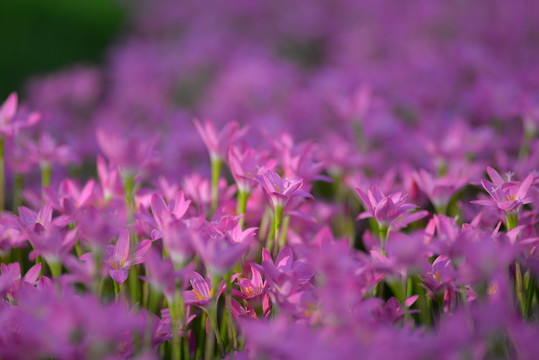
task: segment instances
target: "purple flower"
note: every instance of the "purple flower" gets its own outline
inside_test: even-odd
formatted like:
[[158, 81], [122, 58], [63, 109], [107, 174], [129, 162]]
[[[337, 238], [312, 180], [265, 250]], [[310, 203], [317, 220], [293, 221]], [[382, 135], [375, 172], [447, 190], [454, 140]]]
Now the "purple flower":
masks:
[[466, 184], [468, 180], [467, 177], [463, 176], [459, 173], [449, 174], [442, 177], [433, 177], [431, 174], [424, 170], [414, 173], [414, 177], [420, 189], [428, 196], [438, 213], [445, 213], [448, 204], [451, 198], [456, 192], [458, 190]]
[[197, 130], [205, 144], [212, 160], [222, 160], [226, 158], [228, 148], [235, 142], [244, 136], [248, 132], [248, 127], [246, 127], [239, 129], [239, 124], [236, 122], [229, 122], [219, 133], [215, 128], [211, 122], [207, 121], [206, 120], [203, 126], [199, 121], [195, 119], [194, 123]]
[[40, 120], [41, 116], [39, 113], [32, 113], [24, 120], [16, 120], [15, 116], [17, 111], [18, 104], [17, 93], [11, 93], [3, 104], [0, 108], [0, 136], [14, 136], [18, 131], [21, 128], [32, 126]]
[[30, 158], [36, 163], [40, 164], [41, 167], [51, 167], [57, 163], [64, 165], [70, 162], [75, 162], [79, 159], [68, 145], [58, 145], [49, 133], [43, 132], [36, 143], [29, 141], [25, 142], [30, 154]]
[[278, 174], [271, 170], [270, 170], [260, 175], [254, 175], [254, 177], [260, 184], [263, 188], [266, 196], [275, 209], [278, 208], [285, 208], [287, 203], [291, 198], [300, 196], [301, 197], [307, 197], [314, 199], [308, 192], [301, 190], [303, 184], [303, 180], [298, 178], [292, 179], [282, 179]]
[[476, 200], [471, 202], [478, 205], [497, 207], [505, 212], [505, 213], [514, 214], [518, 213], [522, 205], [532, 202], [532, 198], [527, 196], [528, 195], [528, 191], [534, 179], [534, 173], [530, 173], [522, 182], [508, 181], [504, 181], [500, 174], [490, 167], [488, 167], [487, 171], [494, 184], [484, 179], [480, 182], [493, 199], [490, 200]]
[[214, 294], [214, 288], [212, 285], [211, 280], [209, 276], [205, 279], [197, 272], [193, 271], [191, 276], [190, 283], [192, 287], [192, 290], [185, 291], [183, 292], [185, 304], [191, 304], [203, 307], [211, 301]]
[[114, 132], [105, 131], [104, 129], [98, 129], [96, 132], [97, 141], [102, 151], [109, 160], [120, 168], [121, 171], [129, 173], [133, 175], [139, 170], [146, 170], [155, 160], [155, 148], [158, 140], [158, 136], [148, 137], [128, 136], [124, 134], [118, 134]]
[[244, 297], [247, 299], [258, 297], [264, 293], [267, 286], [267, 282], [262, 280], [261, 274], [255, 267], [251, 265], [251, 269], [252, 277], [251, 279], [241, 278], [237, 280], [239, 286]]
[[154, 218], [158, 228], [162, 229], [171, 222], [177, 220], [181, 219], [188, 209], [191, 202], [190, 200], [185, 200], [184, 194], [180, 190], [175, 196], [168, 204], [168, 207], [164, 202], [163, 198], [156, 194], [153, 194], [151, 198], [151, 207]]
[[192, 240], [193, 247], [201, 258], [203, 262], [208, 268], [213, 275], [221, 275], [225, 273], [237, 263], [247, 251], [250, 245], [248, 242], [237, 242], [211, 225], [204, 231], [193, 233]]
[[144, 256], [151, 246], [151, 240], [144, 240], [136, 244], [136, 248], [133, 254], [130, 254], [129, 250], [130, 246], [129, 231], [126, 229], [122, 229], [115, 246], [110, 245], [105, 247], [104, 262], [109, 269], [109, 273], [112, 279], [120, 285], [126, 280], [129, 274], [129, 268], [134, 265], [144, 262]]
[[276, 162], [274, 159], [268, 159], [268, 153], [260, 153], [251, 148], [245, 148], [241, 149], [235, 146], [229, 148], [228, 159], [231, 171], [239, 190], [250, 194], [255, 184], [254, 175], [273, 169]]
[[420, 218], [426, 216], [426, 213], [421, 212], [413, 214], [409, 214], [410, 210], [417, 208], [416, 205], [405, 203], [406, 195], [403, 196], [401, 192], [394, 193], [390, 195], [386, 196], [382, 193], [378, 186], [374, 185], [366, 194], [358, 188], [356, 189], [360, 197], [368, 211], [363, 213], [358, 216], [358, 219], [366, 218], [371, 216], [375, 218], [379, 226], [386, 229], [390, 227], [390, 225], [396, 225], [404, 221], [407, 215], [413, 216], [413, 221], [418, 220], [417, 215]]

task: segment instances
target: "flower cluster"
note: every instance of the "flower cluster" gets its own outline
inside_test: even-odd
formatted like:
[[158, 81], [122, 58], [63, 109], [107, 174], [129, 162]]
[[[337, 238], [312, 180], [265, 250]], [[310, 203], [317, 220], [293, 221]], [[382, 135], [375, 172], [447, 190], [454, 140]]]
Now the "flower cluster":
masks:
[[12, 93], [0, 108], [0, 359], [188, 359], [192, 358], [295, 359], [407, 358], [532, 359], [539, 353], [539, 239], [538, 232], [539, 80], [535, 78], [539, 47], [533, 36], [539, 29], [533, 14], [539, 5], [529, 1], [524, 8], [499, 0], [488, 3], [412, 0], [405, 5], [388, 0], [314, 2], [299, 0], [291, 17], [289, 2], [224, 2], [207, 3], [142, 0], [132, 18], [133, 35], [124, 35], [101, 68], [77, 68], [33, 80], [23, 104]]

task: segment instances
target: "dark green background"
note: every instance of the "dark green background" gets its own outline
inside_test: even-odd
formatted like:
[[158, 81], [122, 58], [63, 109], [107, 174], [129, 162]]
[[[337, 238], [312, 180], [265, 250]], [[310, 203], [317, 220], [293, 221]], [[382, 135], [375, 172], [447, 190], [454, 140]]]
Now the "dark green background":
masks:
[[94, 64], [103, 62], [107, 46], [116, 38], [124, 19], [124, 12], [118, 2], [111, 0], [0, 0], [0, 103], [13, 91], [23, 92], [26, 80], [33, 75], [45, 74], [63, 67], [79, 63]]

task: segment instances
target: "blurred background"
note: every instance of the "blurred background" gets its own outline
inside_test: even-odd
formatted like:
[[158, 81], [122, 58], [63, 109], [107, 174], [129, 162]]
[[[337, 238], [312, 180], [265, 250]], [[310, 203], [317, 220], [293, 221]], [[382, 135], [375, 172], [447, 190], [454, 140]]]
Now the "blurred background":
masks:
[[57, 0], [51, 1], [29, 0], [1, 0], [0, 5], [0, 42], [2, 49], [0, 59], [0, 99], [5, 99], [11, 91], [23, 92], [26, 81], [32, 76], [43, 75], [74, 64], [103, 64], [107, 47], [117, 37], [125, 19], [125, 11], [119, 3], [111, 0]]
[[[209, 119], [218, 127], [232, 120], [252, 126], [246, 140], [251, 146], [286, 139], [279, 134], [286, 132], [296, 141], [311, 139], [321, 145], [316, 157], [355, 169], [360, 165], [377, 173], [404, 162], [433, 171], [453, 153], [467, 160], [470, 152], [461, 144], [469, 135], [478, 169], [502, 153], [516, 155], [519, 144], [505, 139], [522, 138], [522, 121], [539, 103], [539, 2], [532, 0], [494, 0], [486, 2], [459, 0], [370, 0], [294, 1], [292, 10], [290, 1], [217, 0], [213, 1], [149, 0], [125, 1], [97, 0], [1, 0], [0, 5], [0, 98], [4, 99], [11, 91], [19, 91], [24, 107], [42, 113], [42, 120], [32, 137], [46, 128], [58, 143], [67, 144], [79, 158], [94, 161], [98, 149], [94, 133], [100, 128], [129, 137], [158, 136], [162, 173], [176, 177], [191, 169], [208, 170], [207, 155], [193, 124], [193, 118]], [[365, 149], [377, 149], [374, 156]]]

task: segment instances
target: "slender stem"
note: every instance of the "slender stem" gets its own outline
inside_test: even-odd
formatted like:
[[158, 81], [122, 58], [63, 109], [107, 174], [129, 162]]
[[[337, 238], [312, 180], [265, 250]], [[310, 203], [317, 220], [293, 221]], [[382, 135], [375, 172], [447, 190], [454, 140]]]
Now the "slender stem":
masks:
[[14, 176], [14, 180], [13, 199], [13, 208], [12, 206], [14, 213], [22, 204], [22, 194], [23, 182], [23, 178], [22, 174], [18, 173], [17, 172]]
[[535, 278], [530, 272], [527, 287], [526, 297], [526, 301], [525, 305], [524, 312], [525, 317], [529, 319], [531, 315], [532, 306], [535, 293]]
[[100, 285], [101, 281], [101, 259], [102, 255], [100, 251], [98, 250], [94, 250], [94, 268], [95, 266], [94, 273], [93, 286], [94, 294], [96, 294], [99, 298], [101, 287]]
[[506, 217], [507, 229], [510, 230], [516, 228], [518, 225], [518, 213], [506, 213]]
[[179, 329], [180, 327], [179, 297], [179, 289], [176, 289], [174, 299], [169, 306], [170, 316], [171, 320], [172, 342], [172, 359], [179, 360], [181, 356]]
[[385, 245], [387, 243], [388, 235], [388, 226], [384, 225], [379, 225], [379, 229], [380, 245], [381, 253], [386, 256]]
[[51, 272], [51, 275], [54, 277], [52, 278], [57, 278], [61, 275], [62, 263], [60, 262], [52, 261], [48, 261], [47, 263]]
[[520, 265], [520, 261], [518, 259], [515, 263], [515, 283], [517, 296], [520, 303], [522, 312], [525, 317], [525, 298], [523, 288], [522, 274]]
[[135, 177], [131, 172], [127, 172], [122, 174], [122, 178], [124, 194], [126, 204], [128, 212], [128, 223], [132, 223], [134, 219], [133, 214], [134, 210], [133, 205], [133, 196], [135, 184]]
[[4, 149], [4, 137], [0, 135], [0, 212], [4, 211], [5, 195], [5, 170]]
[[275, 231], [275, 225], [274, 227], [275, 221], [274, 217], [272, 218], [271, 219], [271, 226], [269, 227], [268, 236], [266, 240], [266, 249], [271, 255], [273, 251], [273, 243]]
[[280, 246], [280, 250], [282, 250], [286, 244], [286, 243], [288, 228], [290, 221], [290, 216], [288, 215], [284, 217], [282, 228], [280, 232], [280, 240], [279, 244]]
[[[281, 228], [281, 224], [284, 210], [284, 207], [276, 204], [274, 207], [274, 252], [280, 251], [279, 250], [279, 236]], [[275, 256], [278, 254], [272, 254]]]
[[195, 359], [200, 359], [202, 354], [202, 346], [199, 346], [199, 344], [203, 344], [203, 340], [206, 335], [206, 328], [205, 330], [207, 316], [206, 312], [203, 312], [200, 321], [200, 330], [198, 334], [197, 340], [197, 344], [195, 352]]
[[[214, 332], [218, 347], [221, 357], [224, 357], [224, 345], [221, 337], [219, 331], [217, 319], [218, 295], [217, 290], [214, 297], [210, 303], [208, 311], [209, 311], [208, 316], [211, 326]], [[211, 338], [209, 345], [207, 342], [207, 348], [206, 359], [213, 355], [213, 347], [214, 341], [212, 336], [208, 334], [208, 338]], [[218, 288], [220, 283], [219, 277], [214, 275], [212, 281], [213, 286]]]
[[41, 164], [41, 183], [42, 191], [46, 188], [50, 186], [51, 174], [51, 166], [49, 163], [45, 162]]
[[117, 302], [119, 300], [120, 296], [120, 289], [121, 285], [117, 283], [117, 282], [113, 280], [115, 296], [115, 301]]
[[226, 307], [227, 313], [228, 333], [229, 339], [232, 339], [232, 343], [233, 345], [232, 349], [232, 353], [237, 349], [238, 345], [236, 328], [233, 322], [233, 318], [231, 310], [232, 305], [231, 300], [232, 300], [231, 291], [231, 274], [229, 273], [225, 275], [226, 287], [226, 302], [227, 306]]
[[[243, 190], [239, 190], [237, 196], [237, 213], [238, 215], [247, 213], [246, 212], [246, 210], [247, 202], [249, 198], [250, 194], [249, 192]], [[243, 228], [245, 219], [245, 216], [241, 218], [240, 217], [239, 222], [241, 227]]]
[[434, 206], [435, 208], [436, 213], [439, 215], [446, 215], [447, 211], [447, 209], [448, 203], [444, 202], [445, 203], [438, 204]]
[[211, 158], [211, 186], [212, 184], [211, 193], [211, 214], [213, 215], [217, 209], [218, 205], [218, 188], [221, 169], [222, 165], [222, 160], [217, 157], [215, 158]]
[[132, 304], [136, 304], [139, 300], [140, 292], [138, 277], [137, 265], [130, 267], [128, 276], [129, 292]]

